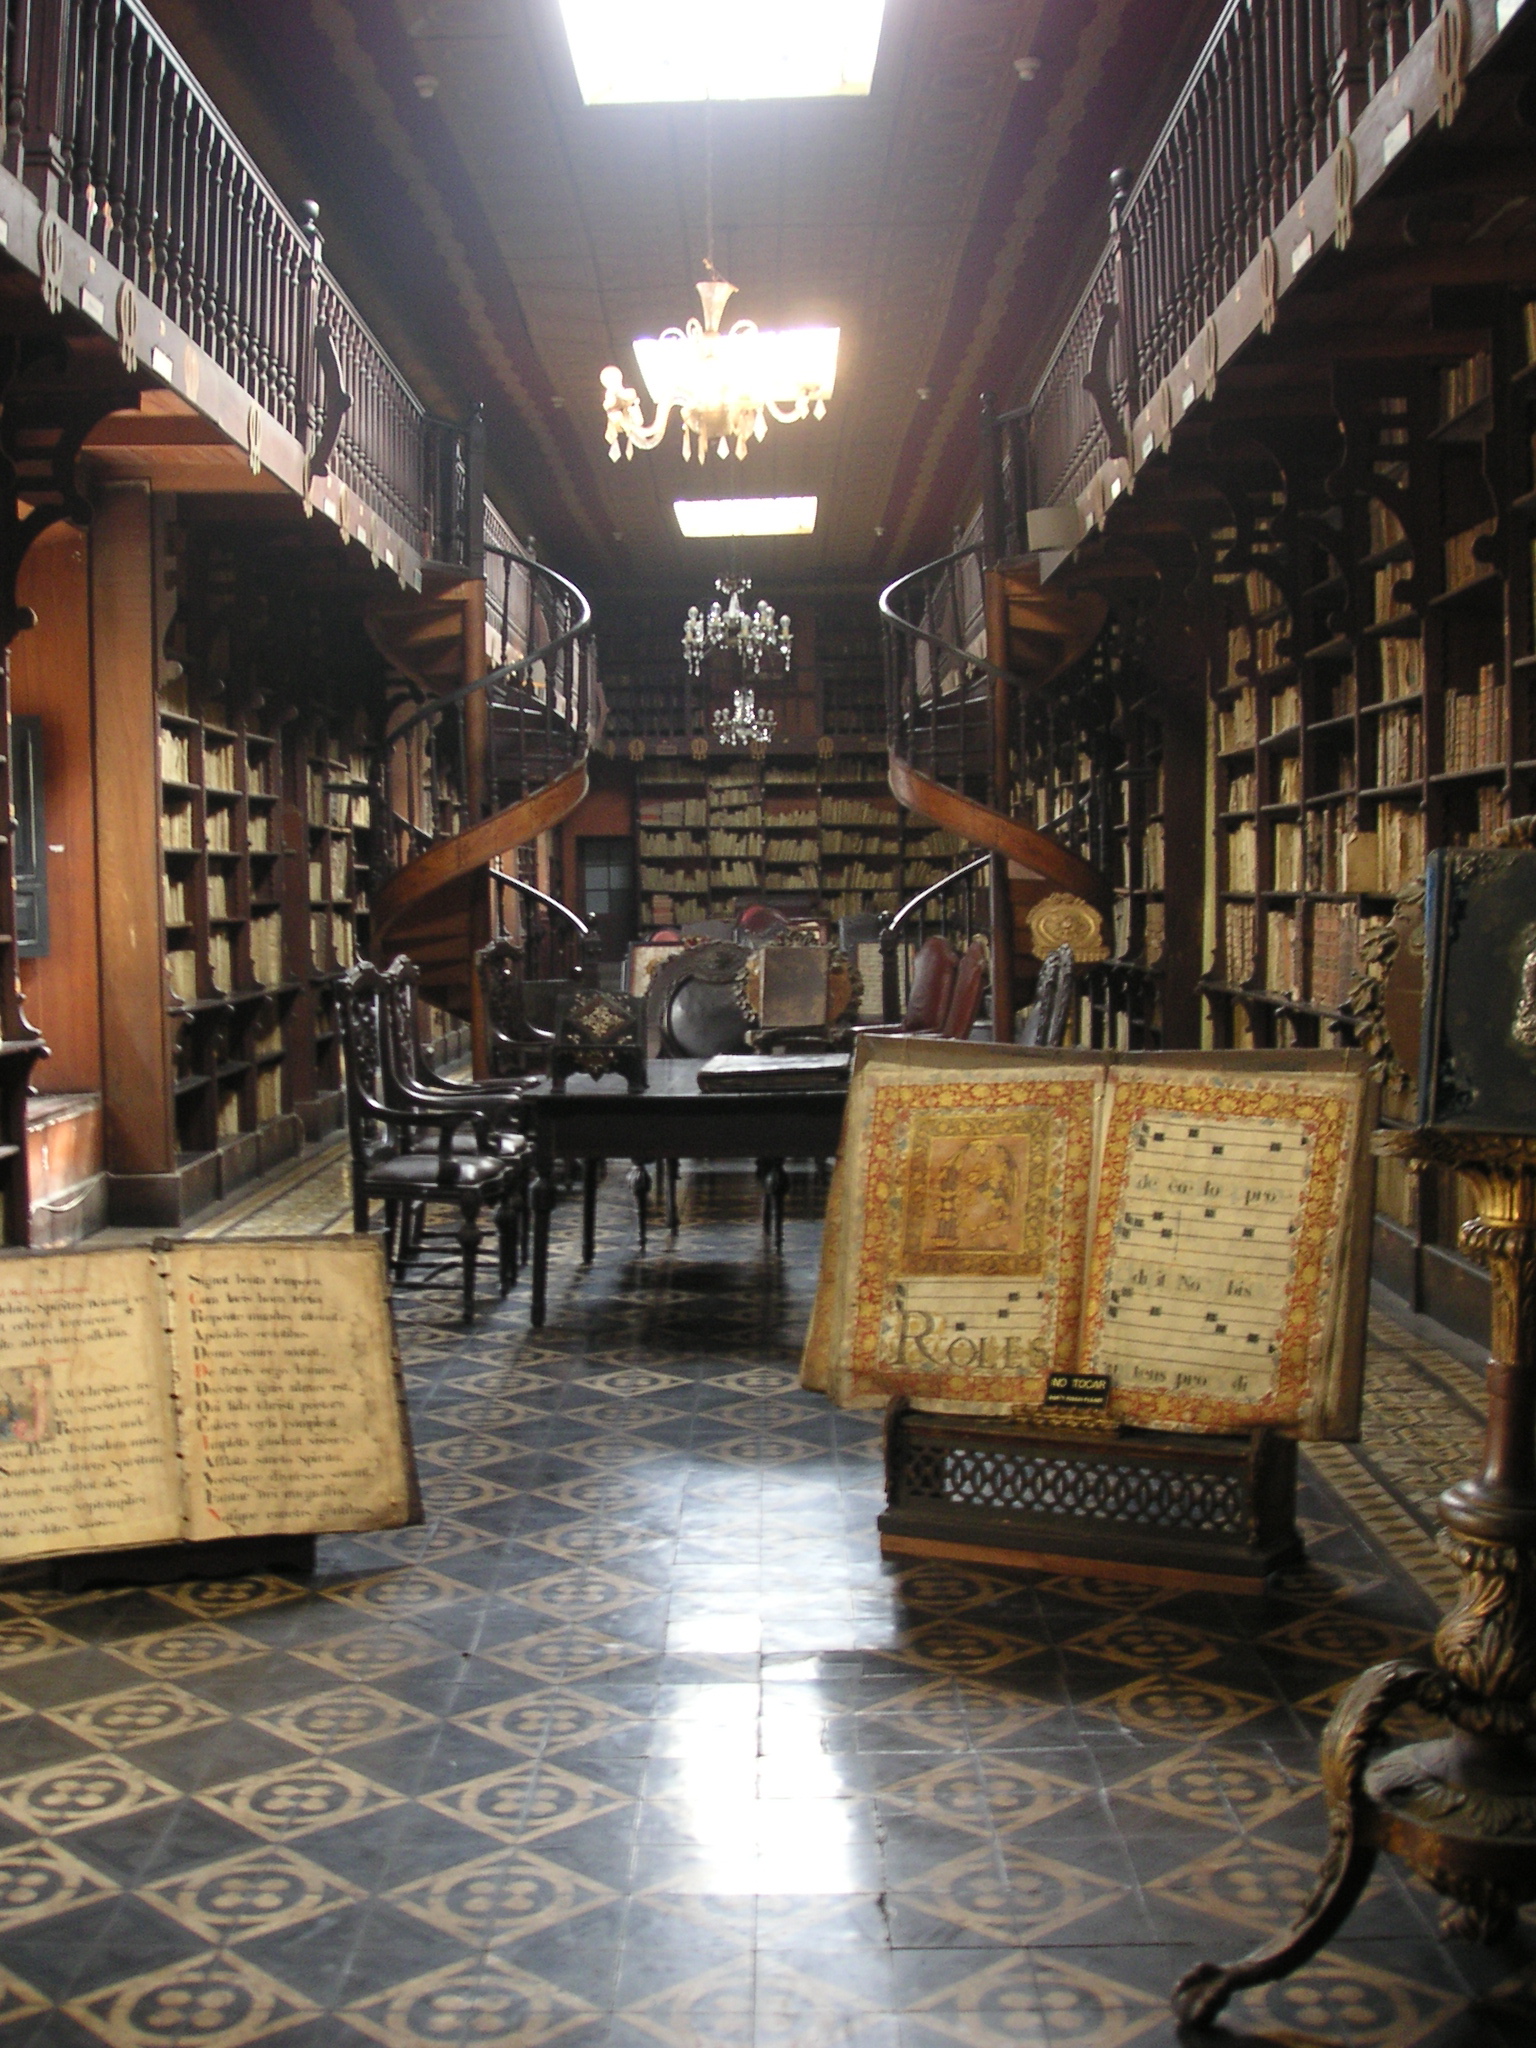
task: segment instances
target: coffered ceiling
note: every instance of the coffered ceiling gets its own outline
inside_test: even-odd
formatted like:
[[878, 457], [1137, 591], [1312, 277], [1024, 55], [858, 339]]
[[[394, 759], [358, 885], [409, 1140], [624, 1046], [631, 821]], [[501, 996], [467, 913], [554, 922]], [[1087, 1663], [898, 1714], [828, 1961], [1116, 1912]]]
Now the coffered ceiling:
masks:
[[[691, 585], [725, 565], [724, 544], [682, 540], [671, 508], [674, 497], [816, 492], [821, 510], [814, 536], [740, 543], [740, 566], [784, 586], [873, 583], [942, 549], [973, 488], [978, 393], [1014, 389], [1038, 357], [1089, 249], [1102, 238], [1108, 170], [1144, 146], [1213, 9], [1212, 0], [891, 0], [869, 98], [585, 108], [553, 0], [154, 0], [155, 10], [288, 200], [320, 199], [330, 262], [423, 395], [448, 412], [485, 402], [493, 489], [554, 558], [601, 590]], [[684, 465], [676, 426], [663, 449], [611, 466], [605, 448], [598, 372], [615, 361], [636, 381], [629, 342], [697, 312], [708, 152], [712, 151], [716, 264], [740, 288], [728, 314], [772, 326], [825, 321], [843, 329], [837, 390], [825, 421], [771, 429], [745, 460]]]

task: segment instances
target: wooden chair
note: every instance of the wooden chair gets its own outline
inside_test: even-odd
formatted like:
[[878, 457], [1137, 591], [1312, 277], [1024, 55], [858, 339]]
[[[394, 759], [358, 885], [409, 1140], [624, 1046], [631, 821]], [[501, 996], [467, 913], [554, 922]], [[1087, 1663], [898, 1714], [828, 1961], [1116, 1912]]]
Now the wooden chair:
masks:
[[[526, 1183], [527, 1157], [508, 1157], [493, 1148], [490, 1117], [484, 1111], [460, 1103], [452, 1107], [394, 1106], [386, 1101], [383, 1077], [384, 1014], [395, 994], [378, 970], [365, 964], [346, 975], [338, 990], [338, 1010], [344, 1051], [349, 1140], [351, 1149], [354, 1230], [367, 1234], [373, 1200], [384, 1203], [387, 1250], [396, 1284], [404, 1286], [408, 1265], [421, 1245], [412, 1228], [414, 1218], [434, 1204], [456, 1209], [460, 1221], [454, 1234], [460, 1249], [464, 1322], [473, 1323], [481, 1212], [494, 1204], [499, 1242], [499, 1285], [504, 1296], [515, 1280], [519, 1177]], [[433, 1152], [416, 1149], [427, 1135], [436, 1140]], [[470, 1136], [469, 1150], [455, 1144], [462, 1132]]]
[[985, 940], [978, 938], [973, 941], [957, 964], [950, 995], [938, 1031], [940, 1038], [969, 1040], [978, 1015], [982, 997], [989, 979], [989, 949]]
[[[425, 1055], [417, 1025], [419, 969], [403, 954], [380, 972], [380, 1017], [382, 1025], [380, 1074], [382, 1098], [394, 1109], [439, 1111], [463, 1109], [485, 1116], [487, 1143], [472, 1130], [461, 1130], [452, 1138], [455, 1153], [493, 1150], [513, 1165], [517, 1200], [518, 1230], [513, 1242], [512, 1282], [516, 1281], [519, 1253], [526, 1255], [531, 1237], [531, 1145], [520, 1129], [523, 1096], [534, 1079], [463, 1082], [438, 1074]], [[417, 1247], [425, 1214], [419, 1206], [409, 1211], [403, 1225], [410, 1233], [412, 1248]], [[408, 1149], [431, 1149], [432, 1139], [429, 1132]]]
[[474, 963], [484, 1003], [491, 1069], [497, 1080], [525, 1076], [536, 1078], [547, 1070], [555, 1036], [555, 1022], [561, 1002], [584, 986], [576, 980], [529, 980], [524, 977], [525, 949], [512, 939], [498, 938], [476, 952]]

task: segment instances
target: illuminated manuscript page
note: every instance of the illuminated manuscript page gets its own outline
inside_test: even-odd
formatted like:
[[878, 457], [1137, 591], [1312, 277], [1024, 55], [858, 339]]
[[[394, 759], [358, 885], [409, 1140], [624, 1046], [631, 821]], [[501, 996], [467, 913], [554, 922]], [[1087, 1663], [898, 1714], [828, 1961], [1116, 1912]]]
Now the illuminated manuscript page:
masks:
[[180, 1497], [159, 1277], [146, 1249], [0, 1261], [0, 1559], [142, 1545], [175, 1540], [180, 1532]]
[[379, 1246], [373, 1239], [320, 1239], [280, 1242], [224, 1241], [177, 1244], [168, 1255], [174, 1360], [188, 1501], [186, 1533], [194, 1540], [257, 1534], [308, 1533], [399, 1526], [410, 1512], [411, 1483], [398, 1400], [394, 1347]]
[[1169, 1067], [1117, 1068], [1107, 1094], [1084, 1350], [1087, 1370], [1110, 1377], [1114, 1418], [1143, 1426], [1221, 1431], [1280, 1424], [1306, 1436], [1351, 1432], [1359, 1406], [1358, 1307], [1363, 1306], [1363, 1235], [1357, 1227], [1364, 1073], [1256, 1071], [1214, 1064], [1181, 1074]]
[[901, 1392], [924, 1406], [1001, 1410], [1042, 1400], [1047, 1374], [1076, 1364], [1096, 1106], [1103, 1082], [1099, 1062], [1044, 1067], [1006, 1054], [992, 1062], [968, 1047], [960, 1060], [922, 1041], [877, 1041], [864, 1046], [852, 1085], [839, 1170], [841, 1200], [829, 1238], [803, 1376], [845, 1406], [875, 1405]]

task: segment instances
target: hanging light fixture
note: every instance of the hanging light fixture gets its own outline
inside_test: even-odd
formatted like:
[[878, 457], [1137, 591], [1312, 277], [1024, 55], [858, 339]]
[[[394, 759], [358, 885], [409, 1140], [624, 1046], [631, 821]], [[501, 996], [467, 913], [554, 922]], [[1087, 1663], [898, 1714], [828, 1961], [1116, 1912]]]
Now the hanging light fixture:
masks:
[[840, 328], [819, 326], [770, 331], [742, 318], [722, 333], [721, 318], [737, 287], [718, 274], [713, 259], [713, 108], [705, 105], [704, 276], [697, 284], [703, 317], [632, 342], [639, 372], [655, 410], [648, 425], [639, 395], [616, 364], [601, 371], [608, 451], [612, 462], [661, 446], [674, 410], [681, 422], [684, 460], [705, 461], [711, 445], [723, 460], [733, 450], [743, 460], [751, 440], [763, 441], [770, 419], [785, 426], [809, 417], [823, 418], [835, 383]]
[[776, 714], [769, 708], [758, 709], [753, 690], [736, 689], [730, 709], [721, 706], [714, 712], [713, 721], [717, 741], [724, 746], [746, 746], [752, 744], [768, 744], [776, 727]]
[[680, 417], [684, 459], [704, 462], [712, 445], [723, 460], [732, 451], [743, 460], [751, 440], [764, 441], [769, 419], [786, 426], [809, 417], [823, 418], [835, 381], [840, 328], [816, 327], [768, 331], [743, 318], [722, 332], [720, 323], [726, 304], [737, 288], [717, 275], [706, 258], [706, 277], [697, 283], [704, 317], [632, 343], [641, 376], [656, 411], [647, 425], [639, 396], [615, 364], [601, 371], [609, 459], [631, 458], [636, 447], [649, 452], [662, 444], [674, 409]]
[[[765, 599], [749, 614], [739, 600], [751, 590], [751, 578], [729, 575], [715, 579], [717, 596], [706, 617], [696, 605], [689, 608], [681, 636], [686, 668], [696, 678], [701, 672], [707, 655], [714, 652], [740, 655], [744, 669], [758, 676], [767, 662], [776, 658], [788, 665], [793, 645], [791, 621], [786, 613], [776, 618], [771, 604]], [[718, 597], [728, 599], [723, 608]]]

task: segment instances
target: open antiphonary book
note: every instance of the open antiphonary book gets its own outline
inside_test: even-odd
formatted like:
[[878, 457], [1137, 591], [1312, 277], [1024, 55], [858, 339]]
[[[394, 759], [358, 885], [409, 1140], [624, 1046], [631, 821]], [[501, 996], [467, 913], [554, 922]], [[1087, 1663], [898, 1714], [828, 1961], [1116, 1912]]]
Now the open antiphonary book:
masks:
[[43, 1557], [184, 1541], [389, 1528], [419, 1518], [418, 1496], [380, 1245], [366, 1238], [200, 1241], [0, 1260], [0, 1559]]
[[873, 1037], [860, 1043], [828, 1208], [817, 1297], [802, 1363], [802, 1382], [846, 1406], [877, 1405], [900, 1393], [917, 1405], [979, 1414], [1094, 1412], [1104, 1423], [1227, 1434], [1268, 1426], [1305, 1438], [1352, 1437], [1358, 1429], [1368, 1266], [1374, 1089], [1361, 1054], [1321, 1052], [1113, 1054]]

